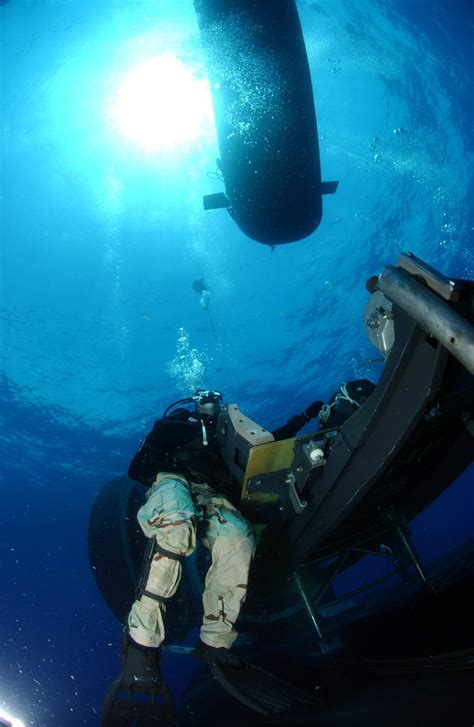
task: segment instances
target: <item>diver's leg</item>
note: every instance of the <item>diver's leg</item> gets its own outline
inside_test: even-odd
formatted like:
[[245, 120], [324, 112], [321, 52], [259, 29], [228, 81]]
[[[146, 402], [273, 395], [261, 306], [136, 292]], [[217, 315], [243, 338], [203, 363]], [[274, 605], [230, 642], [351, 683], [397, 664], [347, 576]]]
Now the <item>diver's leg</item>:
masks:
[[166, 601], [174, 595], [179, 584], [182, 570], [181, 560], [194, 551], [196, 543], [195, 512], [194, 503], [184, 478], [160, 479], [159, 484], [154, 486], [147, 501], [140, 509], [137, 515], [138, 521], [145, 535], [154, 541], [140, 590], [129, 614], [128, 621], [129, 632], [134, 641], [146, 647], [159, 647], [165, 636], [163, 619], [166, 607]]
[[246, 597], [249, 570], [251, 561], [255, 552], [255, 542], [252, 525], [229, 503], [221, 497], [219, 506], [212, 505], [207, 509], [207, 529], [202, 541], [211, 550], [212, 562], [206, 577], [203, 598], [204, 615], [200, 634], [202, 643], [212, 647], [229, 649], [237, 637], [235, 625]]

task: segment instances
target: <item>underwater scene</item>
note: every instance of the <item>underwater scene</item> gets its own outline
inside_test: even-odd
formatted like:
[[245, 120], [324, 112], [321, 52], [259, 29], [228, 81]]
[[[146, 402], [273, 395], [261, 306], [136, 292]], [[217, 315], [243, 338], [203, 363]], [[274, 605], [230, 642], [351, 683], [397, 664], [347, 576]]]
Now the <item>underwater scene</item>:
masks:
[[474, 725], [474, 206], [474, 3], [468, 0], [43, 0], [0, 0], [1, 189], [0, 194], [0, 420], [1, 452], [0, 727], [312, 725], [346, 727]]

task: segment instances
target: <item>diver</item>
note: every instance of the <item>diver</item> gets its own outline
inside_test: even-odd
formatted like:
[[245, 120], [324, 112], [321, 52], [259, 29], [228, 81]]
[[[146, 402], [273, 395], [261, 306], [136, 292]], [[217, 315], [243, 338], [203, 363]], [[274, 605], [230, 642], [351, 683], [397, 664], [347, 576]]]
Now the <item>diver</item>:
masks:
[[204, 309], [208, 309], [210, 300], [210, 293], [208, 289], [207, 285], [204, 279], [200, 278], [193, 281], [193, 290], [200, 295], [200, 304]]
[[[204, 662], [221, 670], [229, 666], [233, 674], [244, 673], [243, 661], [229, 652], [237, 637], [235, 625], [246, 596], [249, 570], [256, 546], [252, 525], [243, 517], [232, 500], [232, 479], [217, 445], [216, 422], [222, 407], [222, 395], [216, 391], [198, 390], [195, 396], [172, 403], [155, 423], [130, 464], [128, 476], [149, 488], [146, 501], [137, 514], [138, 523], [149, 542], [135, 601], [130, 610], [122, 644], [121, 672], [110, 689], [103, 714], [103, 725], [110, 724], [107, 720], [119, 692], [124, 690], [130, 698], [136, 694], [147, 694], [165, 701], [163, 707], [165, 715], [161, 724], [174, 724], [171, 698], [160, 674], [160, 647], [165, 638], [165, 615], [180, 582], [183, 559], [194, 553], [197, 537], [211, 553], [211, 564], [207, 572], [202, 600], [204, 610], [199, 642], [193, 655]], [[324, 403], [317, 401], [310, 405], [303, 414], [294, 416], [283, 426], [273, 432], [275, 440], [292, 437], [312, 419], [318, 416]], [[278, 692], [286, 684], [271, 675]], [[181, 406], [194, 402], [194, 411]], [[296, 687], [289, 685], [290, 690], [301, 697]]]
[[210, 305], [211, 295], [208, 287], [206, 281], [202, 278], [193, 281], [193, 289], [200, 297], [200, 303], [202, 308], [207, 312], [211, 325], [212, 330], [215, 336], [216, 332], [214, 322], [210, 312], [209, 305]]

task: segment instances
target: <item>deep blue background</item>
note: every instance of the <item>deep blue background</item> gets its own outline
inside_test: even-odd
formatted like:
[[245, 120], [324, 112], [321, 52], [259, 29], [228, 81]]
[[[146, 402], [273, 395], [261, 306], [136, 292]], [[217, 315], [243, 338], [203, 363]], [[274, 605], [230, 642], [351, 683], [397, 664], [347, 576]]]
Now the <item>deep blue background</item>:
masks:
[[[360, 363], [376, 355], [363, 335], [362, 317], [366, 300], [365, 279], [409, 249], [451, 276], [474, 277], [472, 45], [473, 6], [471, 2], [298, 1], [313, 79], [324, 179], [340, 179], [338, 194], [324, 200], [324, 219], [315, 236], [273, 252], [243, 237], [224, 212], [202, 213], [201, 195], [222, 189], [208, 177], [219, 154], [211, 127], [193, 144], [169, 154], [141, 152], [110, 129], [104, 111], [124, 72], [137, 61], [168, 50], [203, 72], [197, 28], [191, 1], [12, 0], [1, 9], [2, 206], [1, 211], [1, 481], [0, 704], [33, 725], [95, 725], [105, 688], [116, 671], [119, 627], [100, 598], [89, 568], [86, 545], [88, 515], [95, 495], [108, 479], [124, 472], [140, 438], [166, 405], [201, 384], [223, 389], [228, 401], [237, 401], [247, 414], [270, 428], [317, 398], [327, 398], [342, 380], [364, 376], [377, 380], [379, 366]], [[427, 562], [472, 535], [474, 506], [472, 468], [414, 524], [415, 543]], [[215, 335], [191, 283], [201, 276], [209, 282]], [[168, 673], [177, 689], [189, 662], [174, 657], [168, 661]], [[366, 577], [360, 566], [339, 588]]]

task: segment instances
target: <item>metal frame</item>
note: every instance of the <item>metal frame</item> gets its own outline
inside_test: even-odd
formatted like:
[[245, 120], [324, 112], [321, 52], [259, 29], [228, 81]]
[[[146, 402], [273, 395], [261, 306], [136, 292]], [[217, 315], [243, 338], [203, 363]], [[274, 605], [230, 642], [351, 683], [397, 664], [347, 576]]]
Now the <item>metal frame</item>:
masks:
[[[423, 585], [428, 587], [435, 593], [433, 586], [428, 580], [423, 570], [421, 562], [411, 541], [407, 528], [403, 525], [402, 519], [397, 511], [393, 510], [387, 513], [387, 520], [392, 523], [392, 531], [398, 535], [401, 544], [405, 551], [405, 556], [397, 555], [391, 551], [385, 552], [362, 546], [371, 539], [365, 538], [359, 543], [352, 544], [338, 552], [318, 557], [303, 565], [294, 572], [293, 576], [299, 593], [309, 617], [312, 622], [317, 635], [322, 653], [328, 653], [337, 648], [337, 641], [329, 641], [324, 637], [322, 629], [318, 619], [318, 609], [327, 608], [351, 599], [353, 596], [375, 587], [392, 578], [397, 572], [403, 572], [403, 566], [413, 565]], [[397, 570], [378, 578], [364, 585], [330, 601], [322, 604], [323, 598], [347, 563], [352, 553], [362, 553], [366, 555], [373, 555], [391, 560]], [[305, 589], [299, 571], [312, 565], [319, 564], [338, 556], [339, 557], [327, 579], [318, 590], [316, 598], [310, 598]]]
[[[254, 521], [282, 528], [284, 537], [293, 547], [293, 568], [303, 565], [325, 545], [343, 523], [360, 511], [359, 506], [373, 490], [376, 496], [405, 445], [410, 443], [441, 393], [445, 395], [474, 365], [474, 328], [472, 324], [472, 284], [464, 281], [453, 282], [410, 254], [403, 254], [397, 268], [388, 266], [375, 282], [375, 296], [385, 293], [391, 305], [390, 318], [395, 335], [379, 382], [371, 395], [337, 432], [321, 432], [275, 443], [271, 434], [243, 415], [234, 403], [218, 419], [218, 437], [227, 464], [234, 478], [244, 513]], [[472, 385], [465, 383], [466, 390], [472, 391]]]

